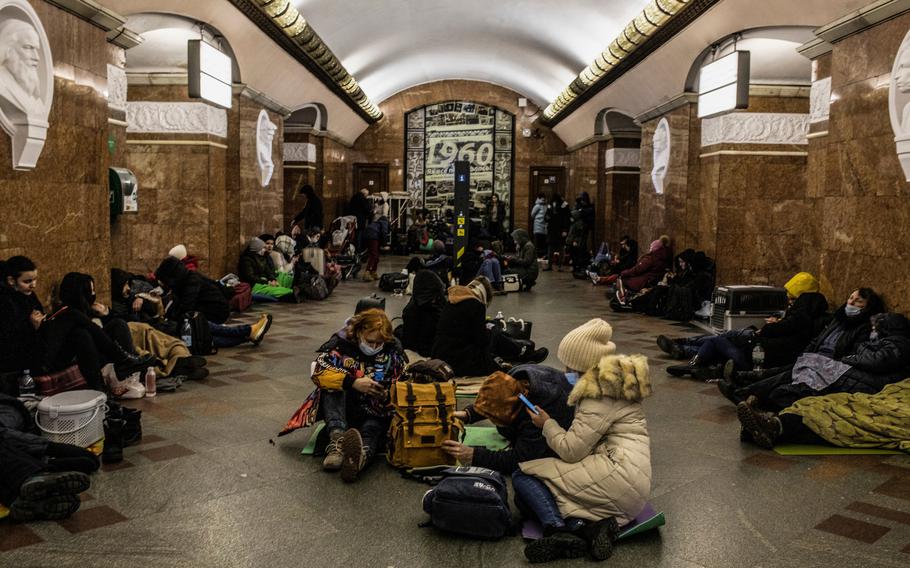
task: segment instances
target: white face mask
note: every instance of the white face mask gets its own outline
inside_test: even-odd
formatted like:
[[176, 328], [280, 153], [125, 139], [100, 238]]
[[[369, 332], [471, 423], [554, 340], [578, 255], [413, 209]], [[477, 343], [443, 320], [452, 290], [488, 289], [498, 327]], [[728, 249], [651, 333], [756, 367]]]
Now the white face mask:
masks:
[[845, 304], [845, 315], [849, 317], [853, 317], [860, 314], [863, 309], [849, 304]]
[[377, 347], [374, 347], [367, 343], [361, 341], [359, 344], [359, 348], [361, 352], [368, 356], [373, 356], [377, 354], [383, 350], [384, 344]]

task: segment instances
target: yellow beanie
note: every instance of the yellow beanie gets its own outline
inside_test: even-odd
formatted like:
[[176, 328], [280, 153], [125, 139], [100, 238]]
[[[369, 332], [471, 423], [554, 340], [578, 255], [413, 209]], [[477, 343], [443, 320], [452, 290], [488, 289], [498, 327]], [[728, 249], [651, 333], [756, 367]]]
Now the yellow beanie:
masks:
[[612, 334], [612, 327], [605, 321], [599, 318], [595, 318], [569, 332], [562, 340], [558, 348], [557, 357], [567, 368], [581, 372], [585, 372], [594, 367], [602, 357], [615, 353], [616, 345], [610, 341]]
[[819, 284], [816, 278], [808, 272], [799, 272], [788, 281], [784, 286], [790, 297], [797, 298], [803, 293], [819, 291]]

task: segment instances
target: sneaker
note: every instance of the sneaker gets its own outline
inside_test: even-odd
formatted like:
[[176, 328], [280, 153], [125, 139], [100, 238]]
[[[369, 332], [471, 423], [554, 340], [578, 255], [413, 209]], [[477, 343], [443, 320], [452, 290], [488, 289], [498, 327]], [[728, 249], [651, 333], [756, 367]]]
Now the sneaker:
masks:
[[337, 471], [341, 469], [344, 461], [344, 457], [342, 451], [342, 443], [344, 432], [339, 431], [331, 432], [329, 444], [326, 447], [326, 455], [323, 461], [323, 470], [328, 471]]
[[42, 500], [34, 501], [21, 498], [16, 499], [10, 506], [10, 516], [13, 521], [25, 523], [42, 520], [58, 520], [67, 518], [77, 511], [81, 505], [81, 501], [78, 496], [70, 494], [50, 497]]
[[343, 461], [341, 468], [341, 479], [347, 482], [352, 482], [356, 480], [358, 473], [365, 467], [367, 456], [360, 433], [356, 429], [352, 428], [346, 431], [342, 437], [340, 442]]
[[613, 553], [614, 543], [619, 531], [618, 523], [614, 517], [600, 520], [584, 527], [584, 533], [588, 540], [589, 552], [593, 559], [600, 561], [608, 559]]
[[370, 277], [372, 281], [377, 281], [381, 278], [380, 277], [377, 272], [374, 271], [370, 273]]
[[574, 533], [560, 532], [533, 541], [526, 545], [524, 553], [530, 563], [542, 563], [564, 558], [568, 559], [581, 558], [586, 554], [588, 546], [584, 539]]
[[737, 415], [743, 429], [751, 436], [753, 443], [764, 449], [773, 449], [774, 443], [781, 433], [782, 429], [781, 422], [775, 415], [755, 409], [749, 401], [745, 401], [737, 404]]
[[251, 326], [251, 330], [249, 338], [253, 345], [259, 345], [272, 324], [272, 315], [267, 313], [260, 317], [260, 318], [256, 323]]
[[88, 475], [81, 472], [70, 471], [39, 474], [31, 476], [22, 483], [19, 490], [19, 498], [30, 501], [41, 501], [49, 497], [65, 495], [76, 495], [89, 489], [91, 483]]

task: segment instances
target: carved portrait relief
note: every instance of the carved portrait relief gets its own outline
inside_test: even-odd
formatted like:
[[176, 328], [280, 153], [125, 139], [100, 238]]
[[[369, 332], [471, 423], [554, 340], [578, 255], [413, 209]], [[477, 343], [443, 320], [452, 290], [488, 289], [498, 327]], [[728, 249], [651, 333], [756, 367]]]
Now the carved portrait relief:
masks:
[[906, 180], [910, 182], [910, 32], [908, 32], [901, 43], [894, 61], [890, 81], [889, 96], [890, 116], [895, 139], [896, 149]]
[[664, 183], [668, 171], [670, 155], [670, 131], [668, 122], [666, 118], [662, 118], [659, 122], [654, 133], [652, 141], [653, 149], [653, 165], [651, 177], [657, 194], [663, 194], [664, 190]]
[[258, 116], [256, 134], [256, 150], [258, 164], [260, 173], [260, 180], [262, 187], [268, 186], [274, 171], [273, 154], [272, 144], [277, 130], [277, 126], [269, 120], [268, 114], [265, 110], [261, 110]]
[[53, 97], [53, 64], [49, 43], [44, 29], [35, 11], [26, 0], [0, 0], [0, 125], [12, 140], [12, 167], [17, 170], [29, 170], [34, 168], [43, 148], [48, 128], [48, 119]]

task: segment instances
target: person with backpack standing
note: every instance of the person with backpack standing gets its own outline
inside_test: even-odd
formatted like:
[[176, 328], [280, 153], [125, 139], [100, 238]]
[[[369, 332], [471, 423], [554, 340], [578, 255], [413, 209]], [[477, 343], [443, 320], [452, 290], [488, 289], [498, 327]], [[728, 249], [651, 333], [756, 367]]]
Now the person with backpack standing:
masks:
[[642, 510], [650, 496], [651, 484], [650, 442], [641, 401], [652, 394], [647, 358], [642, 355], [615, 355], [611, 326], [602, 319], [595, 318], [569, 332], [560, 343], [557, 356], [570, 372], [581, 373], [568, 398], [568, 404], [575, 407], [574, 421], [567, 430], [538, 405], [526, 411], [534, 425], [541, 428], [548, 445], [558, 456], [522, 462], [512, 478], [517, 497], [540, 521], [544, 528], [544, 537], [526, 545], [525, 555], [532, 562], [544, 562], [560, 558], [582, 557], [586, 550], [597, 561], [611, 556], [618, 529], [632, 521]]

